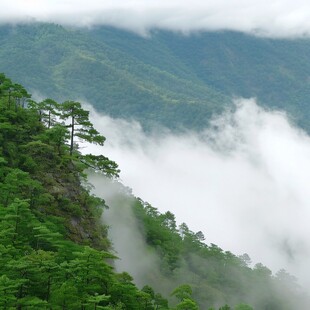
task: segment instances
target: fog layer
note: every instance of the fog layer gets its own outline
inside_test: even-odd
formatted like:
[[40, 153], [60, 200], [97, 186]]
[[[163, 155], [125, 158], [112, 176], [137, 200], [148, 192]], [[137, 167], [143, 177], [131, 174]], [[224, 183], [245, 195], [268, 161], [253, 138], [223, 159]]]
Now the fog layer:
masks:
[[138, 228], [138, 224], [131, 209], [133, 201], [132, 196], [126, 194], [126, 190], [121, 184], [112, 182], [99, 174], [90, 174], [89, 179], [94, 188], [93, 192], [98, 196], [105, 199], [109, 209], [104, 212], [104, 223], [109, 226], [109, 237], [112, 241], [112, 247], [119, 259], [113, 261], [118, 272], [130, 272], [130, 275], [133, 276], [135, 283], [141, 288], [152, 281], [152, 274], [159, 274], [159, 258], [148, 248], [143, 236]]
[[308, 188], [310, 181], [310, 139], [307, 134], [290, 124], [285, 114], [274, 111], [267, 111], [257, 106], [254, 100], [241, 100], [236, 103], [236, 109], [225, 113], [212, 122], [212, 126], [199, 133], [190, 132], [177, 135], [166, 132], [147, 134], [143, 133], [138, 123], [114, 119], [92, 112], [91, 117], [94, 124], [107, 138], [106, 146], [102, 149], [90, 145], [87, 151], [106, 154], [120, 165], [122, 182], [132, 188], [135, 195], [150, 203], [162, 212], [169, 210], [176, 215], [178, 223], [186, 222], [191, 230], [204, 232], [207, 243], [213, 243], [236, 254], [248, 253], [254, 262], [261, 262], [274, 270], [284, 267], [305, 281], [310, 276], [308, 267], [310, 226], [308, 222], [310, 217], [310, 192]]
[[309, 36], [310, 32], [310, 2], [305, 0], [283, 0], [271, 1], [263, 0], [259, 1], [255, 0], [233, 0], [229, 1], [219, 0], [126, 0], [108, 0], [104, 1], [94, 0], [85, 1], [81, 0], [9, 0], [0, 1], [0, 23], [37, 21], [50, 22], [76, 26], [108, 25], [123, 28], [146, 35], [150, 29], [162, 29], [185, 32], [208, 30], [234, 30], [268, 36], [280, 37]]

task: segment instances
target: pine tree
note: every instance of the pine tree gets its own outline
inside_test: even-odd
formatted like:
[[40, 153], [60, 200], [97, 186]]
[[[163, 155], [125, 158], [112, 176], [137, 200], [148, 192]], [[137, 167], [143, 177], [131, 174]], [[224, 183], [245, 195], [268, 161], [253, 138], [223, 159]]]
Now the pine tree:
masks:
[[74, 146], [74, 138], [76, 137], [90, 143], [95, 143], [100, 145], [104, 145], [105, 137], [101, 136], [97, 130], [93, 126], [89, 119], [89, 112], [83, 109], [79, 102], [71, 101], [65, 101], [61, 106], [61, 112], [62, 110], [61, 118], [66, 120], [67, 118], [69, 121], [69, 125], [66, 126], [70, 128], [71, 133], [70, 138], [70, 155], [73, 156]]

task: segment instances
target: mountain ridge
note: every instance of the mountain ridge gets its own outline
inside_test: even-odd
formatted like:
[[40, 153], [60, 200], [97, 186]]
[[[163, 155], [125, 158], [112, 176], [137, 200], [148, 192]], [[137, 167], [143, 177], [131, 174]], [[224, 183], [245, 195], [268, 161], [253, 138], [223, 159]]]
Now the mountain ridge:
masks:
[[[192, 232], [185, 223], [177, 226], [174, 214], [168, 211], [162, 214], [154, 207], [131, 194], [129, 190], [119, 183], [117, 165], [103, 155], [81, 154], [76, 138], [102, 145], [105, 138], [98, 133], [88, 118], [89, 112], [81, 108], [80, 102], [67, 101], [60, 105], [50, 98], [37, 103], [21, 85], [14, 83], [4, 75], [0, 74], [0, 229], [2, 241], [0, 248], [0, 306], [4, 309], [75, 309], [88, 310], [96, 308], [110, 310], [115, 309], [166, 310], [171, 309], [166, 298], [173, 304], [172, 309], [188, 309], [229, 310], [232, 304], [235, 310], [252, 310], [251, 304], [257, 309], [291, 309], [295, 306], [302, 310], [307, 299], [298, 287], [295, 278], [282, 269], [274, 275], [269, 269], [261, 264], [250, 267], [250, 258], [246, 254], [240, 257], [213, 244], [206, 245], [202, 232]], [[118, 186], [115, 204], [110, 206], [123, 215], [122, 208], [127, 208], [134, 216], [137, 224], [135, 228], [144, 240], [145, 251], [156, 254], [159, 264], [149, 269], [147, 275], [150, 282], [163, 290], [164, 297], [156, 292], [147, 284], [140, 289], [134, 284], [134, 279], [125, 271], [120, 273], [115, 271], [110, 261], [116, 259], [107, 236], [107, 227], [100, 222], [101, 216], [105, 217], [106, 204], [103, 197], [99, 198], [91, 194], [89, 186], [82, 186], [82, 182], [87, 183], [86, 169], [91, 168], [103, 172], [105, 182], [99, 181], [109, 193], [109, 186]], [[135, 239], [130, 239], [128, 245], [135, 249]], [[67, 125], [64, 119], [76, 120]], [[120, 224], [129, 220], [122, 218]]]
[[66, 28], [51, 24], [12, 25], [0, 26], [0, 71], [4, 72], [33, 91], [38, 91], [44, 97], [52, 97], [62, 101], [69, 97], [89, 102], [99, 110], [113, 117], [136, 119], [146, 127], [158, 124], [175, 129], [185, 128], [198, 130], [204, 128], [214, 113], [219, 113], [228, 106], [234, 97], [256, 97], [259, 103], [266, 107], [286, 111], [294, 122], [308, 130], [309, 126], [310, 66], [308, 59], [310, 51], [310, 39], [285, 40], [255, 37], [241, 33], [227, 31], [198, 33], [190, 36], [162, 31], [154, 31], [146, 38], [121, 30], [110, 27], [96, 27], [89, 29]]

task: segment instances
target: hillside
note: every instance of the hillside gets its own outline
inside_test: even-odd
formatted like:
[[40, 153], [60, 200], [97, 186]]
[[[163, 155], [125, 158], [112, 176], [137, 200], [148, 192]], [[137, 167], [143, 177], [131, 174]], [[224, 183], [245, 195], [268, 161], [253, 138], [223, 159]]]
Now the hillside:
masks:
[[[104, 140], [87, 121], [87, 112], [80, 109], [77, 102], [67, 102], [71, 109], [61, 109], [63, 119], [67, 118], [68, 110], [74, 111], [77, 128], [81, 123], [85, 131], [70, 129], [62, 123], [55, 123], [57, 103], [51, 100], [39, 103], [29, 100], [30, 96], [22, 86], [13, 83], [1, 73], [0, 75], [0, 212], [0, 232], [1, 236], [0, 255], [0, 309], [146, 309], [144, 304], [153, 304], [154, 291], [152, 296], [136, 287], [128, 273], [116, 273], [111, 264], [116, 256], [109, 252], [110, 242], [107, 237], [107, 227], [103, 226], [99, 219], [106, 206], [104, 200], [91, 195], [89, 190], [81, 184], [86, 182], [86, 175], [82, 172], [91, 166], [97, 170], [101, 170], [105, 175], [117, 176], [117, 167], [113, 162], [102, 156], [82, 156], [76, 148], [65, 143], [70, 136], [75, 140], [77, 136], [86, 140], [100, 143]], [[168, 305], [165, 300], [157, 293], [154, 305]]]
[[[44, 97], [52, 97], [61, 101], [68, 97], [75, 98], [89, 102], [102, 111], [114, 117], [135, 118], [145, 123], [155, 123], [159, 121], [166, 124], [178, 124], [177, 118], [181, 120], [180, 124], [195, 124], [200, 114], [206, 118], [210, 116], [210, 111], [217, 110], [218, 103], [228, 101], [225, 97], [203, 83], [175, 58], [173, 54], [167, 49], [165, 55], [161, 54], [156, 57], [171, 59], [172, 67], [177, 64], [175, 72], [148, 64], [139, 58], [124, 51], [103, 40], [84, 32], [65, 29], [59, 26], [51, 25], [26, 25], [28, 26], [2, 27], [0, 31], [0, 70], [8, 74], [34, 92], [39, 92]], [[113, 32], [108, 35], [113, 39]]]
[[[81, 155], [78, 144], [79, 139], [92, 143], [103, 144], [105, 139], [88, 120], [88, 112], [82, 109], [80, 103], [68, 100], [61, 105], [49, 98], [40, 102], [33, 101], [23, 86], [16, 84], [1, 73], [0, 78], [0, 172], [0, 218], [1, 234], [0, 257], [0, 305], [1, 309], [147, 309], [213, 309], [229, 310], [274, 309], [305, 309], [309, 299], [298, 286], [295, 278], [282, 269], [274, 275], [269, 269], [261, 264], [250, 267], [250, 258], [245, 254], [240, 257], [213, 244], [207, 245], [201, 232], [194, 232], [184, 223], [177, 227], [174, 215], [170, 211], [162, 214], [154, 207], [133, 195], [118, 180], [118, 169], [116, 163], [102, 155]], [[109, 224], [105, 218], [106, 203], [103, 197], [99, 198], [91, 194], [86, 172], [91, 173], [89, 169], [95, 170], [101, 186], [108, 188], [116, 187], [114, 202], [110, 201], [111, 207], [119, 209], [118, 213], [123, 213], [122, 208], [130, 209], [135, 218], [136, 228], [143, 237], [146, 251], [157, 257], [157, 262], [145, 276], [148, 282], [138, 289], [128, 272], [119, 273], [113, 268], [116, 257], [107, 234], [108, 230], [101, 222], [101, 218]], [[143, 268], [142, 257], [137, 260], [137, 268]], [[133, 237], [130, 241], [134, 249], [137, 240]], [[70, 120], [67, 124], [61, 120]]]
[[261, 105], [285, 110], [304, 128], [309, 129], [308, 100], [310, 94], [309, 77], [310, 64], [308, 58], [310, 50], [310, 41], [306, 39], [292, 40], [277, 40], [254, 37], [239, 33], [229, 32], [199, 33], [190, 36], [160, 31], [155, 31], [147, 38], [113, 28], [101, 27], [90, 29], [69, 29], [50, 24], [26, 24], [28, 25], [0, 26], [0, 70], [43, 97], [53, 97], [60, 101], [71, 98], [87, 101], [103, 112], [114, 117], [134, 118], [140, 121], [146, 127], [159, 123], [171, 128], [182, 127], [198, 129], [204, 127], [212, 114], [220, 112], [231, 100], [233, 96], [256, 97]]

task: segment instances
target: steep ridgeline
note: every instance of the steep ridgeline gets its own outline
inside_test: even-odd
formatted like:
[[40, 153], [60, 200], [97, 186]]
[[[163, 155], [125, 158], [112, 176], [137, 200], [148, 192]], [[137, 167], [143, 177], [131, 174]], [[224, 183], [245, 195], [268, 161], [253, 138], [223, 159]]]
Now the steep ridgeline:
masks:
[[23, 25], [0, 25], [0, 72], [4, 72], [33, 92], [62, 101], [67, 98], [82, 99], [90, 103], [99, 110], [114, 117], [135, 118], [145, 126], [158, 123], [174, 128], [184, 127], [192, 129], [200, 129], [205, 127], [212, 114], [217, 113], [227, 106], [233, 97], [255, 97], [265, 106], [288, 111], [300, 125], [309, 130], [309, 111], [310, 84], [309, 80], [310, 64], [309, 60], [310, 46], [310, 39], [286, 40], [262, 38], [234, 32], [214, 32], [198, 33], [187, 36], [175, 33], [154, 30], [147, 39], [128, 32], [106, 27], [101, 27], [90, 29], [70, 29], [51, 24], [30, 23]]
[[[131, 275], [125, 273], [117, 274], [111, 265], [115, 256], [108, 252], [110, 245], [106, 234], [108, 229], [100, 224], [99, 220], [105, 205], [104, 200], [94, 197], [80, 184], [86, 182], [86, 175], [82, 172], [87, 168], [92, 167], [110, 177], [116, 177], [118, 173], [116, 164], [103, 156], [81, 155], [78, 150], [77, 138], [91, 142], [102, 144], [104, 140], [92, 126], [88, 119], [88, 112], [84, 111], [78, 102], [67, 101], [61, 106], [49, 99], [39, 103], [32, 101], [26, 90], [0, 74], [0, 232], [1, 236], [0, 251], [0, 309], [155, 309], [168, 309], [167, 301], [149, 287], [140, 290], [133, 284]], [[65, 124], [55, 120], [60, 119], [68, 120]]]
[[[206, 246], [202, 232], [194, 233], [184, 224], [176, 226], [174, 215], [169, 212], [161, 214], [153, 207], [123, 190], [119, 190], [119, 201], [130, 202], [140, 231], [149, 250], [158, 256], [160, 266], [149, 272], [150, 284], [161, 292], [156, 294], [149, 284], [138, 290], [128, 272], [117, 273], [112, 266], [115, 259], [107, 235], [107, 228], [100, 223], [100, 217], [105, 218], [105, 201], [90, 194], [87, 184], [85, 169], [92, 169], [108, 178], [109, 182], [115, 184], [119, 171], [115, 163], [102, 155], [81, 155], [77, 141], [81, 140], [102, 145], [105, 139], [93, 127], [86, 112], [77, 101], [66, 101], [60, 105], [51, 99], [35, 102], [23, 87], [0, 74], [0, 232], [1, 236], [0, 253], [0, 309], [133, 309], [192, 309], [227, 309], [244, 310], [259, 309], [266, 310], [305, 309], [309, 303], [297, 286], [293, 277], [283, 270], [273, 276], [268, 268], [260, 264], [250, 267], [248, 255], [238, 257], [212, 244]], [[170, 308], [166, 297], [170, 299]]]

